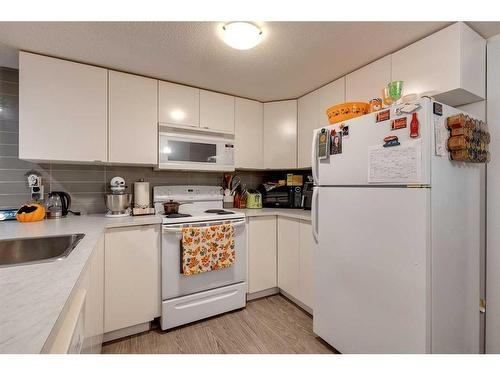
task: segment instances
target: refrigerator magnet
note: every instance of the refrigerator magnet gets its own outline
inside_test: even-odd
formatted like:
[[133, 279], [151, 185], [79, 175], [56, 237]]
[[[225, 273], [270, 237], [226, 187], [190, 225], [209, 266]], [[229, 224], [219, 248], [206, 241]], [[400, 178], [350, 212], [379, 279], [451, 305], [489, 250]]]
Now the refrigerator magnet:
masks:
[[341, 124], [340, 127], [339, 127], [342, 134], [342, 138], [345, 139], [349, 137], [349, 125]]
[[318, 138], [318, 159], [322, 160], [327, 158], [329, 154], [329, 138], [327, 129], [323, 128], [322, 130], [321, 128]]
[[443, 108], [442, 104], [437, 102], [433, 102], [433, 114], [438, 116], [442, 116], [443, 114]]
[[400, 146], [400, 142], [398, 141], [398, 137], [394, 135], [389, 135], [383, 139], [384, 142], [383, 147], [387, 148], [388, 147]]
[[377, 123], [389, 120], [390, 118], [390, 109], [388, 109], [383, 111], [377, 112], [376, 117], [376, 121]]
[[416, 112], [415, 111], [412, 115], [412, 119], [410, 123], [410, 138], [418, 138], [420, 134], [419, 129], [420, 126], [419, 123]]
[[404, 114], [410, 114], [421, 108], [421, 105], [418, 103], [405, 103], [401, 106], [396, 108], [395, 111], [396, 115], [399, 116], [403, 115]]
[[407, 127], [407, 119], [406, 117], [402, 117], [400, 118], [394, 119], [391, 124], [391, 130], [395, 130], [402, 129]]
[[333, 129], [331, 132], [331, 139], [330, 154], [332, 155], [341, 154], [342, 152], [342, 132], [337, 132]]

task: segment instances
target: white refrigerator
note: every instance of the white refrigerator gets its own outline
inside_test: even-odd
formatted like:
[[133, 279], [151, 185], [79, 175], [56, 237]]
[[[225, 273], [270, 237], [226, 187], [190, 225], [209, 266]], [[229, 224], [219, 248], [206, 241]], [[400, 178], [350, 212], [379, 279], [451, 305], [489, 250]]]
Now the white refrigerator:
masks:
[[[327, 158], [318, 159], [320, 128], [315, 131], [312, 150], [312, 166], [315, 185], [312, 202], [312, 224], [315, 241], [315, 299], [313, 323], [314, 332], [342, 353], [478, 353], [480, 349], [480, 254], [484, 197], [482, 175], [485, 165], [451, 161], [446, 150], [447, 133], [446, 118], [460, 111], [423, 98], [402, 109], [409, 113], [414, 107], [419, 124], [418, 138], [410, 138], [410, 125], [414, 114], [397, 112], [398, 106], [391, 108], [388, 121], [386, 113], [374, 113], [324, 128], [331, 140], [342, 133], [341, 146], [330, 147]], [[383, 148], [384, 137], [396, 134], [401, 145]], [[393, 122], [399, 129], [392, 130]]]

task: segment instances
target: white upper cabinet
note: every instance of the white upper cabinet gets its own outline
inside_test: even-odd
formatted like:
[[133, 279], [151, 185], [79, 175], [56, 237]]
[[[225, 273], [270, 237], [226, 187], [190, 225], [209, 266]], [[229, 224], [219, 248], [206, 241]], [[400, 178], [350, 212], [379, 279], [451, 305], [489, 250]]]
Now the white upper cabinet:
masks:
[[283, 169], [296, 168], [297, 150], [297, 100], [288, 100], [283, 101], [264, 103], [264, 167], [270, 169]]
[[157, 163], [157, 103], [158, 81], [153, 79], [109, 70], [109, 162], [120, 163], [153, 165]]
[[319, 127], [329, 125], [328, 115], [327, 117], [326, 110], [330, 107], [345, 102], [345, 77], [342, 77], [318, 89], [319, 95], [319, 106], [318, 110], [319, 116]]
[[165, 124], [183, 125], [186, 126], [199, 127], [200, 123], [200, 90], [197, 88], [160, 81], [159, 84], [159, 122]]
[[263, 103], [251, 100], [239, 98], [235, 98], [235, 164], [236, 168], [262, 169], [264, 167], [263, 146]]
[[392, 80], [404, 80], [403, 94], [413, 93], [431, 95], [448, 105], [457, 106], [482, 100], [485, 96], [486, 43], [483, 38], [464, 23], [456, 23], [397, 52], [392, 55]]
[[313, 130], [320, 127], [319, 94], [319, 90], [316, 90], [298, 99], [298, 121], [297, 136], [298, 168], [307, 168], [311, 167], [311, 154]]
[[19, 158], [31, 160], [69, 162], [90, 162], [107, 160], [107, 92], [108, 70], [100, 68], [20, 51], [19, 60]]
[[383, 89], [391, 80], [391, 56], [387, 56], [378, 60], [351, 73], [346, 76], [346, 95], [345, 102], [368, 102], [374, 98], [381, 98]]
[[234, 134], [235, 124], [235, 98], [232, 96], [204, 90], [200, 90], [200, 128], [212, 130], [224, 133]]

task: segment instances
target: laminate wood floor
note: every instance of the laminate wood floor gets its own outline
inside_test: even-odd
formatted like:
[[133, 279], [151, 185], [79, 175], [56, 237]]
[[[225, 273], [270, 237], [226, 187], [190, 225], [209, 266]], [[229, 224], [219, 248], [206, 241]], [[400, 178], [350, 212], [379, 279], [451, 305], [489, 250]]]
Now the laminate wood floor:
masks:
[[222, 354], [226, 353], [239, 354], [276, 354], [285, 353], [308, 354], [335, 353], [334, 349], [315, 336], [312, 330], [312, 317], [280, 295], [276, 295], [248, 302], [246, 308], [214, 317], [167, 331], [162, 331], [159, 327], [144, 333], [107, 343], [103, 345], [102, 352], [106, 354]]

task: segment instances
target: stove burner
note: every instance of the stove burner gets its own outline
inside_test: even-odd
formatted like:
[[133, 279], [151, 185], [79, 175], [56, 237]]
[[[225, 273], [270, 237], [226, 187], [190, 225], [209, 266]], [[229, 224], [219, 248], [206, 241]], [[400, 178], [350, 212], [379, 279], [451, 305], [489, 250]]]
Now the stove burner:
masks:
[[206, 210], [205, 213], [214, 213], [220, 215], [234, 214], [234, 212], [223, 210], [225, 209], [208, 209], [210, 210]]
[[190, 217], [193, 215], [187, 214], [176, 213], [172, 214], [166, 215], [166, 218], [179, 218]]

